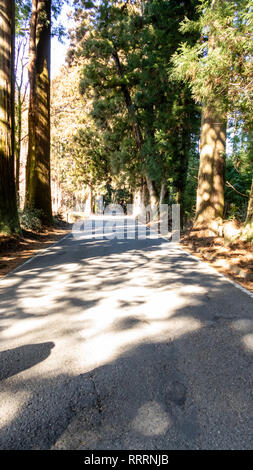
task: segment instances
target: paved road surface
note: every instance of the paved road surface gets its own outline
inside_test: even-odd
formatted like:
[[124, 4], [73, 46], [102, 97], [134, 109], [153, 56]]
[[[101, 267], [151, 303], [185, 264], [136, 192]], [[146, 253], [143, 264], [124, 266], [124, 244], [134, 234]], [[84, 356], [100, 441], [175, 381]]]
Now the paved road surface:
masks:
[[253, 449], [253, 298], [210, 269], [164, 239], [129, 240], [125, 239], [76, 239], [71, 235], [10, 275], [0, 282], [0, 449]]

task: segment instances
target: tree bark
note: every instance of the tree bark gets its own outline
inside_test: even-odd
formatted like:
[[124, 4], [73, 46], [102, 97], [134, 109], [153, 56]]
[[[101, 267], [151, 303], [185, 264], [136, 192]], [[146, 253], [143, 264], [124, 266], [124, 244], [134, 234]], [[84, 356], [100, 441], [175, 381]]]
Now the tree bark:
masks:
[[165, 197], [167, 192], [166, 184], [163, 182], [162, 181], [160, 192], [159, 203], [161, 206], [164, 202]]
[[150, 199], [150, 205], [152, 212], [153, 210], [155, 214], [158, 209], [159, 201], [155, 190], [153, 181], [151, 180], [147, 174], [146, 175], [145, 177], [148, 190]]
[[0, 0], [0, 18], [1, 22], [0, 37], [0, 44], [1, 48], [0, 57], [0, 231], [6, 233], [18, 233], [20, 230], [18, 218], [15, 187], [14, 168], [14, 132], [15, 128], [14, 115], [14, 95], [15, 91], [14, 66], [15, 44], [15, 4], [14, 0]]
[[248, 241], [252, 241], [253, 239], [253, 179], [252, 177], [252, 182], [251, 189], [248, 206], [247, 213], [244, 230], [243, 231], [243, 239]]
[[[204, 104], [202, 115], [200, 149], [200, 162], [198, 178], [197, 203], [195, 226], [200, 226], [209, 228], [214, 220], [219, 220], [223, 219], [224, 203], [225, 173], [226, 130], [226, 120], [216, 109], [217, 105], [215, 104]], [[212, 52], [215, 48], [215, 38], [210, 31], [208, 42], [208, 53]], [[215, 9], [218, 4], [221, 4], [223, 0], [212, 0], [210, 8]]]
[[43, 225], [50, 225], [52, 221], [51, 192], [50, 175], [50, 66], [51, 44], [51, 0], [33, 0], [32, 5], [32, 14], [30, 28], [29, 69], [30, 94], [29, 107], [29, 138], [26, 177], [26, 200], [25, 204], [26, 208], [36, 209], [41, 211], [41, 217]]
[[223, 215], [224, 205], [225, 165], [226, 137], [226, 123], [222, 117], [218, 115], [214, 108], [210, 106], [204, 108], [202, 116], [200, 150], [200, 162], [198, 178], [197, 201], [197, 205], [195, 226], [209, 227], [211, 222], [216, 219], [222, 219]]

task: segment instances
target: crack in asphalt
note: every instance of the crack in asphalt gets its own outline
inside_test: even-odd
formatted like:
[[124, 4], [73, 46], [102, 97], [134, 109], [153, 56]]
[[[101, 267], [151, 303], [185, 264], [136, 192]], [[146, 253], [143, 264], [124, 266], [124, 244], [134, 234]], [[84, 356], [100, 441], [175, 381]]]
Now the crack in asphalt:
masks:
[[94, 375], [90, 375], [89, 377], [93, 385], [96, 398], [96, 401], [99, 413], [100, 415], [104, 410], [102, 404], [101, 398], [99, 392], [98, 392], [96, 384], [94, 379]]

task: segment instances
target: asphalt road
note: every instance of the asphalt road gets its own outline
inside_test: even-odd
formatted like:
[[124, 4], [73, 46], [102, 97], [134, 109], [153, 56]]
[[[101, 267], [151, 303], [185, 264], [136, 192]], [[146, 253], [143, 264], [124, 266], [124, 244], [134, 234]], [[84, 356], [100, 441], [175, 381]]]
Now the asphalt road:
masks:
[[253, 298], [204, 264], [185, 253], [177, 246], [160, 238], [128, 239], [76, 238], [71, 235], [0, 281], [0, 449], [145, 449], [253, 449]]

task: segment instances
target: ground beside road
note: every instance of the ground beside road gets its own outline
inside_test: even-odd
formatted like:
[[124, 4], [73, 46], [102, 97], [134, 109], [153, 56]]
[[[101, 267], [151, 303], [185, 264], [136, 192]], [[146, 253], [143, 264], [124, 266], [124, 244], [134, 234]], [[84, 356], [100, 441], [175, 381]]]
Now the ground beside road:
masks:
[[204, 261], [208, 263], [218, 271], [247, 289], [253, 292], [253, 244], [249, 242], [244, 242], [240, 240], [236, 240], [233, 242], [227, 242], [223, 237], [215, 235], [209, 236], [205, 235], [203, 238], [201, 231], [192, 229], [183, 234], [181, 238], [181, 244], [183, 248]]
[[11, 271], [15, 269], [20, 265], [36, 254], [40, 251], [48, 247], [63, 237], [71, 231], [71, 225], [63, 224], [63, 226], [53, 227], [39, 232], [23, 230], [22, 236], [18, 237], [12, 237], [4, 235], [0, 233], [0, 278], [4, 276]]

